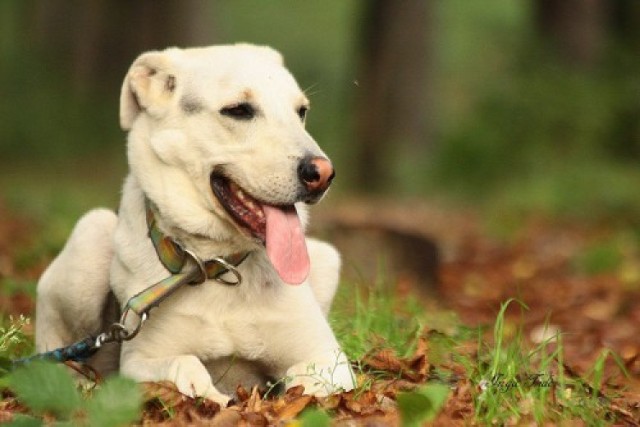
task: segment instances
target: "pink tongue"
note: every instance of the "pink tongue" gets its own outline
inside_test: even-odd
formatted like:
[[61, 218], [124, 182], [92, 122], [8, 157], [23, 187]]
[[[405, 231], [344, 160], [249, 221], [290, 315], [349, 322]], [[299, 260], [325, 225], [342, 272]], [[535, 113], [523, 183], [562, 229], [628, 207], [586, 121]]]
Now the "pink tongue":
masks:
[[266, 221], [266, 246], [267, 254], [276, 271], [284, 282], [294, 285], [301, 284], [307, 277], [309, 273], [310, 263], [301, 223], [294, 206], [281, 208], [263, 205]]

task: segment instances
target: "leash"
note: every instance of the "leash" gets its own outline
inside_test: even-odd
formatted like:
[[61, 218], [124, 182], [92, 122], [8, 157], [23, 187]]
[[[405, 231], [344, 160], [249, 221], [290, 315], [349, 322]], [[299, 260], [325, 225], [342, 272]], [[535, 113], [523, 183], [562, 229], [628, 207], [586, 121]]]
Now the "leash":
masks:
[[[138, 333], [149, 316], [149, 312], [172, 294], [185, 285], [200, 285], [208, 279], [230, 286], [241, 285], [242, 277], [237, 268], [250, 254], [250, 252], [235, 253], [225, 258], [217, 257], [204, 262], [195, 254], [162, 232], [158, 226], [152, 202], [145, 200], [148, 235], [156, 251], [158, 258], [171, 275], [143, 290], [129, 299], [118, 322], [113, 323], [107, 330], [96, 335], [91, 335], [73, 344], [50, 351], [12, 361], [13, 368], [27, 364], [35, 360], [49, 360], [62, 363], [67, 361], [84, 362], [96, 353], [103, 345], [114, 342], [119, 343], [133, 339]], [[128, 329], [125, 325], [129, 312], [134, 312], [138, 317], [138, 321], [133, 329]], [[223, 275], [228, 272], [235, 276], [233, 280], [222, 279]]]

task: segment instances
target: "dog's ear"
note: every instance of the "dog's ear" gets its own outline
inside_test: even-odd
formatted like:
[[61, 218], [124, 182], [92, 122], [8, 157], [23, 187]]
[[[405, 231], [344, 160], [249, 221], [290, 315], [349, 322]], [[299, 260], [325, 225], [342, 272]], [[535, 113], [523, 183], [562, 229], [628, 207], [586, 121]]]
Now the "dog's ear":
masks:
[[156, 116], [162, 114], [174, 94], [176, 86], [176, 78], [172, 70], [172, 62], [170, 56], [167, 52], [152, 51], [143, 54], [136, 59], [130, 68], [123, 82], [120, 99], [120, 124], [123, 130], [129, 130], [137, 117], [143, 111]]

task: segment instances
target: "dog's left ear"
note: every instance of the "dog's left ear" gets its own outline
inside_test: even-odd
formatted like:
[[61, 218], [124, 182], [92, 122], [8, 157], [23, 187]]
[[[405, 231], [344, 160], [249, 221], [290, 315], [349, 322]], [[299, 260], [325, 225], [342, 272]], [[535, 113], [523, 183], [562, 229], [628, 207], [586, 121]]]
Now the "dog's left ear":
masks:
[[163, 114], [174, 95], [176, 86], [176, 78], [172, 70], [172, 61], [168, 52], [152, 51], [143, 54], [136, 59], [130, 68], [123, 82], [120, 99], [120, 124], [123, 130], [130, 130], [137, 117], [143, 112], [158, 117]]

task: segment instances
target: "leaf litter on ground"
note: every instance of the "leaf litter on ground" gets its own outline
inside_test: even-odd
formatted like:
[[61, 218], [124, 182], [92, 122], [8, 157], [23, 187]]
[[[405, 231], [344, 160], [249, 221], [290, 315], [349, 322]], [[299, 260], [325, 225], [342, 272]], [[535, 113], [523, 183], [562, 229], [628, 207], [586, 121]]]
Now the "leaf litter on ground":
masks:
[[[304, 425], [351, 424], [394, 425], [429, 422], [438, 425], [497, 424], [517, 425], [535, 422], [640, 425], [640, 336], [636, 333], [640, 318], [640, 245], [634, 239], [619, 238], [619, 229], [587, 229], [535, 222], [510, 241], [497, 241], [480, 233], [470, 233], [468, 237], [457, 235], [455, 250], [441, 265], [437, 299], [460, 316], [460, 326], [434, 329], [424, 326], [438, 324], [435, 318], [411, 322], [416, 310], [397, 313], [392, 303], [382, 307], [388, 316], [398, 316], [401, 320], [386, 329], [371, 317], [360, 322], [369, 331], [358, 331], [354, 364], [358, 382], [357, 390], [319, 398], [306, 395], [299, 387], [280, 395], [257, 389], [237, 389], [237, 398], [230, 407], [222, 409], [213, 402], [181, 395], [172, 383], [146, 383], [141, 386], [144, 404], [137, 421], [143, 425]], [[45, 410], [17, 396], [25, 390], [5, 388], [0, 405], [0, 421], [42, 419], [49, 423], [73, 415], [73, 410], [61, 408]], [[520, 362], [520, 372], [510, 372], [514, 387], [509, 394], [487, 393], [492, 377], [482, 376], [495, 361], [495, 366], [509, 366], [509, 356]], [[513, 297], [525, 303], [529, 310], [522, 311], [513, 306], [505, 309], [500, 334], [505, 351], [496, 352], [496, 338], [488, 325], [495, 323], [502, 303]], [[526, 374], [538, 374], [541, 368], [553, 379], [549, 392], [543, 393], [522, 385]], [[32, 265], [24, 272], [11, 263], [11, 254], [0, 271], [31, 280], [38, 275]], [[33, 301], [21, 305], [21, 314], [32, 315]], [[86, 421], [89, 403], [81, 403], [80, 422]], [[550, 353], [541, 366], [541, 355], [531, 350], [542, 347]], [[493, 399], [493, 413], [487, 409], [488, 395]], [[375, 305], [362, 304], [365, 310], [377, 310]], [[389, 330], [394, 328], [392, 340], [385, 339]], [[600, 262], [601, 254], [607, 255], [607, 262]], [[101, 402], [94, 407], [109, 408]], [[409, 355], [404, 349], [416, 349]], [[604, 250], [598, 247], [604, 239]]]

